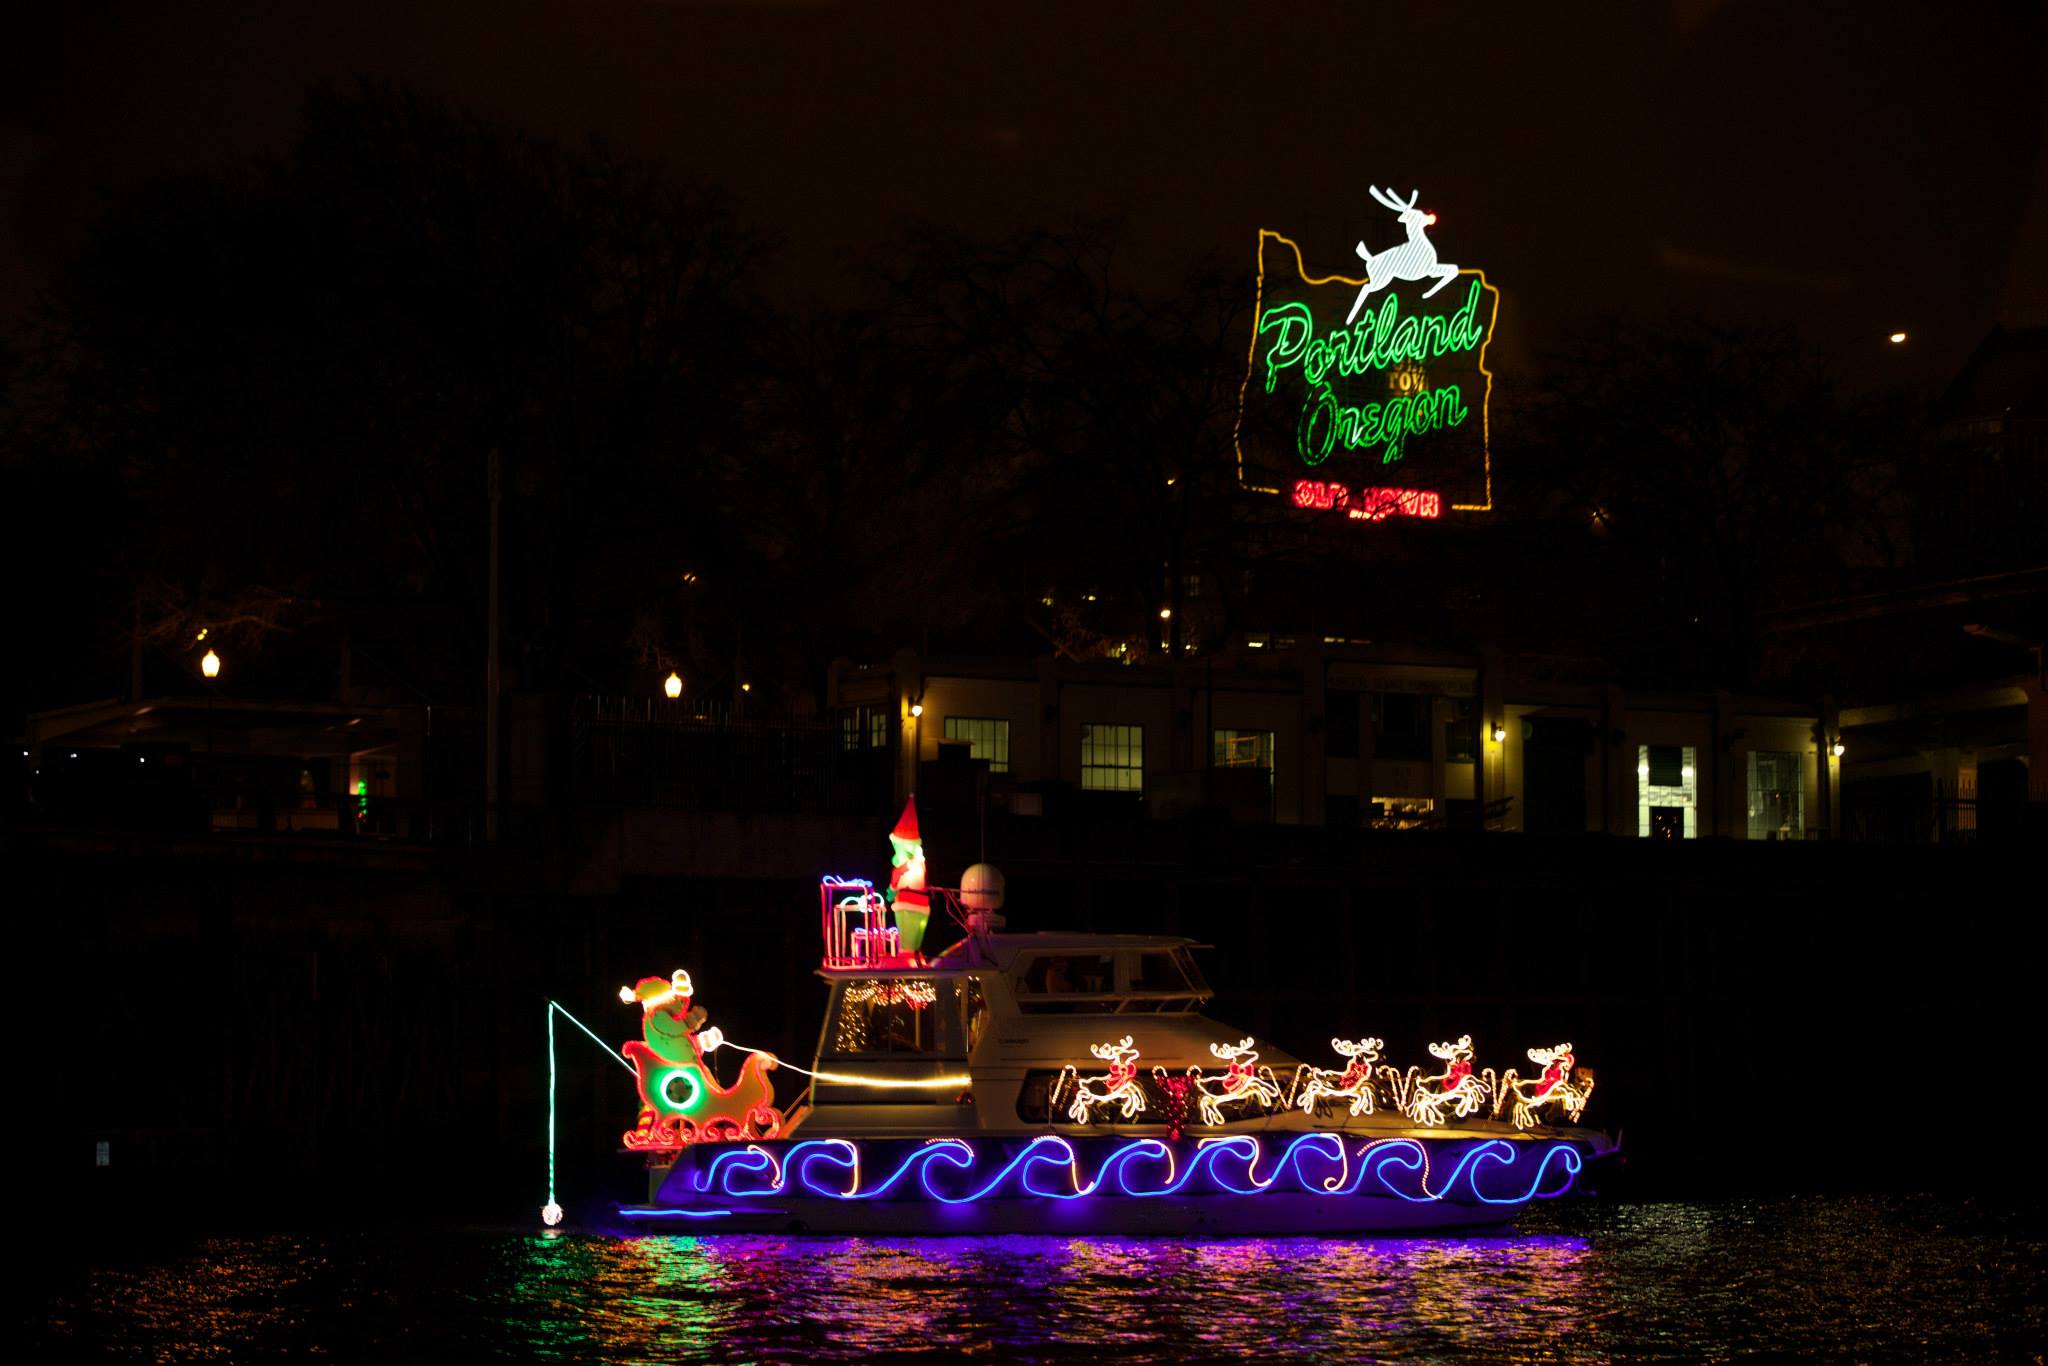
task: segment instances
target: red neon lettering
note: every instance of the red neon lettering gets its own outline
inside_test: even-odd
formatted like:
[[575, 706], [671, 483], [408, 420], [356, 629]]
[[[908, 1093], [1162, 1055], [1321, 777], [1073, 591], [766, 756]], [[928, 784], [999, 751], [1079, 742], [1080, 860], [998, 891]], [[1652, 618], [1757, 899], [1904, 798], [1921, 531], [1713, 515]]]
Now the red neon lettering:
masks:
[[1434, 491], [1388, 488], [1366, 488], [1361, 491], [1358, 504], [1349, 509], [1348, 515], [1351, 520], [1377, 521], [1396, 515], [1435, 519], [1441, 515], [1441, 495]]

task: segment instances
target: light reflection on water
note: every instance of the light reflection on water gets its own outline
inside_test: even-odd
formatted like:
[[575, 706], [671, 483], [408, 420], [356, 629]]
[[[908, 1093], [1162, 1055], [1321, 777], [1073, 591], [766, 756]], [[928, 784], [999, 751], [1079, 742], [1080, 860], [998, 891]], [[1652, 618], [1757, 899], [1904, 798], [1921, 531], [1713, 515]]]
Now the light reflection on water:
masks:
[[268, 1359], [318, 1352], [336, 1360], [814, 1361], [971, 1354], [995, 1359], [1173, 1361], [1220, 1356], [1585, 1362], [1791, 1352], [1858, 1360], [2040, 1360], [2046, 1278], [2039, 1223], [1931, 1201], [1806, 1200], [1724, 1205], [1568, 1206], [1526, 1215], [1522, 1231], [1477, 1238], [1183, 1240], [1019, 1237], [906, 1239], [563, 1235], [457, 1230], [361, 1235], [205, 1239], [173, 1255], [85, 1268], [47, 1320], [51, 1346], [72, 1353], [137, 1360]]

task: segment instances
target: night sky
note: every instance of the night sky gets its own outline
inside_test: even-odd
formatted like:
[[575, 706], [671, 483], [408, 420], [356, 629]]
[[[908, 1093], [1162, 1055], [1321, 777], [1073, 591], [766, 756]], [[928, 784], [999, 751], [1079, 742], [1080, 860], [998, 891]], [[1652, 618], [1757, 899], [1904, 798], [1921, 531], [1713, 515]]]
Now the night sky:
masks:
[[[319, 1], [287, 5], [48, 6], [48, 31], [14, 36], [17, 98], [0, 146], [6, 209], [0, 322], [14, 322], [110, 199], [161, 173], [231, 165], [287, 145], [307, 83], [397, 78], [489, 116], [571, 142], [593, 135], [733, 190], [751, 221], [782, 246], [773, 266], [791, 299], [833, 294], [915, 219], [989, 232], [1115, 217], [1128, 225], [1130, 268], [1165, 284], [1196, 262], [1250, 269], [1258, 226], [1289, 231], [1328, 269], [1343, 269], [1374, 208], [1368, 182], [1421, 190], [1446, 258], [1482, 267], [1508, 290], [1502, 335], [1510, 357], [1530, 354], [1579, 318], [1612, 310], [1790, 320], [1852, 375], [1939, 385], [1990, 326], [2048, 323], [2048, 180], [2043, 145], [2047, 26], [2042, 5], [1717, 3], [1462, 7], [1456, 24], [1424, 5], [1163, 6], [632, 2], [436, 4]], [[1913, 334], [1910, 355], [1882, 339], [1899, 327]]]

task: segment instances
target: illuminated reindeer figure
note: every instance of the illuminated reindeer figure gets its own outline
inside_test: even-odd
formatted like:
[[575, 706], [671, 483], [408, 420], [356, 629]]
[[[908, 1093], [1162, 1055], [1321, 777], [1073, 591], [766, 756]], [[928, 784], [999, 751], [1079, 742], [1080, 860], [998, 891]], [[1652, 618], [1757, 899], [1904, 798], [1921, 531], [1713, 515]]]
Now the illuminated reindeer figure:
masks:
[[1385, 1042], [1377, 1037], [1353, 1041], [1333, 1037], [1332, 1048], [1350, 1061], [1341, 1072], [1304, 1066], [1297, 1072], [1298, 1104], [1305, 1114], [1315, 1115], [1322, 1100], [1350, 1098], [1350, 1115], [1373, 1114], [1375, 1101], [1374, 1068]]
[[1439, 263], [1435, 247], [1427, 237], [1426, 228], [1436, 221], [1436, 216], [1416, 209], [1419, 191], [1413, 191], [1406, 202], [1370, 186], [1371, 196], [1383, 207], [1395, 213], [1408, 232], [1404, 244], [1372, 254], [1362, 240], [1355, 246], [1356, 254], [1366, 262], [1368, 279], [1358, 294], [1346, 319], [1347, 326], [1356, 318], [1370, 295], [1397, 280], [1416, 281], [1434, 278], [1436, 282], [1421, 297], [1431, 297], [1459, 273], [1456, 264]]
[[1281, 1106], [1282, 1092], [1270, 1068], [1256, 1068], [1258, 1053], [1252, 1049], [1253, 1037], [1247, 1036], [1236, 1045], [1210, 1044], [1210, 1052], [1230, 1065], [1219, 1080], [1200, 1075], [1199, 1070], [1191, 1068], [1190, 1075], [1199, 1094], [1199, 1109], [1204, 1125], [1221, 1126], [1224, 1122], [1222, 1106], [1255, 1102], [1259, 1108], [1269, 1110]]
[[1474, 1072], [1471, 1065], [1473, 1050], [1471, 1035], [1467, 1034], [1454, 1041], [1427, 1045], [1429, 1053], [1446, 1063], [1445, 1072], [1426, 1076], [1416, 1067], [1411, 1067], [1401, 1091], [1402, 1109], [1409, 1119], [1419, 1125], [1433, 1127], [1443, 1125], [1448, 1109], [1461, 1119], [1480, 1112], [1486, 1105], [1493, 1089], [1490, 1069], [1483, 1075]]
[[[1074, 1093], [1068, 1112], [1073, 1122], [1084, 1125], [1092, 1121], [1094, 1107], [1120, 1106], [1122, 1119], [1128, 1122], [1146, 1109], [1146, 1099], [1137, 1079], [1139, 1050], [1133, 1045], [1133, 1036], [1127, 1034], [1117, 1043], [1090, 1044], [1090, 1053], [1110, 1064], [1108, 1074], [1099, 1080], [1073, 1077]], [[1070, 1065], [1063, 1071], [1067, 1074], [1075, 1074], [1076, 1069]], [[1091, 1090], [1091, 1085], [1098, 1081], [1103, 1089]]]
[[1530, 1060], [1544, 1068], [1539, 1078], [1521, 1080], [1514, 1069], [1509, 1069], [1501, 1079], [1495, 1104], [1496, 1118], [1511, 1097], [1513, 1101], [1511, 1118], [1517, 1129], [1529, 1129], [1540, 1122], [1539, 1109], [1548, 1104], [1560, 1104], [1569, 1118], [1576, 1121], [1582, 1113], [1593, 1089], [1594, 1081], [1591, 1071], [1582, 1069], [1574, 1076], [1575, 1055], [1570, 1041], [1551, 1048], [1532, 1048], [1526, 1053]]

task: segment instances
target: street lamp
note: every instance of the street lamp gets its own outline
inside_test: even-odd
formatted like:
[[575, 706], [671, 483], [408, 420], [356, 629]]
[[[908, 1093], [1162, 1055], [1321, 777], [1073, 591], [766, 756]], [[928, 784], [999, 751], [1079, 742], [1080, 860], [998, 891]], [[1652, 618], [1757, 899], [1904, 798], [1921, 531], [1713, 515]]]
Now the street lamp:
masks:
[[663, 689], [666, 697], [672, 700], [679, 698], [683, 689], [683, 681], [678, 672], [671, 671], [664, 682]]
[[214, 746], [214, 732], [213, 717], [215, 688], [211, 685], [219, 675], [221, 667], [220, 656], [210, 647], [200, 662], [201, 673], [207, 685], [205, 689], [207, 704], [206, 727], [206, 751], [207, 757], [205, 793], [207, 805], [207, 822], [210, 830], [214, 817], [213, 812], [217, 802], [216, 784], [217, 776], [212, 761]]

